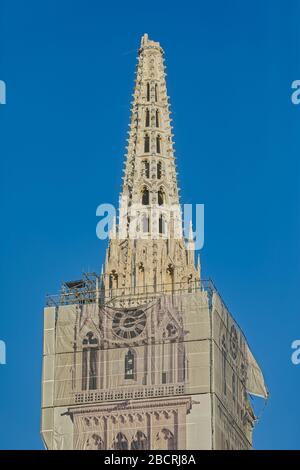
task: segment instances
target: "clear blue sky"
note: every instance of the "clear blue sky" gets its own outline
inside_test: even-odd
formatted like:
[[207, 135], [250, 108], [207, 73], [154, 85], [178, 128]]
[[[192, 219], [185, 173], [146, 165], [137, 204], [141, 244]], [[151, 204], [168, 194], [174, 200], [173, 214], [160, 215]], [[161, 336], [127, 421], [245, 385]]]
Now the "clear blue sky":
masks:
[[183, 202], [205, 203], [205, 245], [201, 253], [204, 276], [213, 278], [225, 301], [244, 330], [263, 369], [272, 396], [255, 434], [255, 448], [300, 448], [300, 412], [299, 401], [300, 367], [291, 364], [291, 341], [300, 338], [299, 305], [300, 232], [299, 205], [300, 106], [291, 105], [291, 81], [300, 79], [300, 3], [296, 0], [206, 0], [191, 2], [159, 2], [75, 0], [0, 0], [0, 78], [7, 82], [7, 105], [0, 106], [1, 198], [1, 293], [0, 338], [7, 343], [7, 365], [0, 367], [0, 448], [42, 449], [39, 431], [42, 336], [42, 312], [45, 294], [57, 292], [61, 281], [79, 278], [83, 270], [100, 270], [106, 243], [96, 239], [96, 206], [103, 202], [116, 203], [120, 187], [125, 142], [138, 45], [142, 34], [148, 32], [151, 38], [160, 41], [166, 51], [168, 87], [173, 113], [177, 159]]

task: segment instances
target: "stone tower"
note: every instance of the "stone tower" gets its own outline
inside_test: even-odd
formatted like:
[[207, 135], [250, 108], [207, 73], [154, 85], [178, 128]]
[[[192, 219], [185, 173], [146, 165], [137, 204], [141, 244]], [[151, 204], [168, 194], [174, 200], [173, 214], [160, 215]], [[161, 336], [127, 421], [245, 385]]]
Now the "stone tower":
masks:
[[267, 392], [261, 371], [253, 356], [243, 333], [235, 321], [212, 283], [200, 278], [200, 262], [195, 268], [193, 231], [191, 225], [186, 240], [183, 233], [174, 155], [169, 105], [166, 87], [162, 47], [144, 35], [140, 46], [119, 214], [112, 224], [104, 269], [101, 275], [84, 273], [82, 279], [63, 283], [59, 296], [48, 296], [44, 314], [43, 386], [41, 431], [45, 446], [50, 449], [114, 449], [118, 450], [157, 449], [251, 449], [252, 433], [256, 418], [248, 398], [251, 393], [266, 398]]
[[120, 205], [119, 225], [114, 224], [111, 233], [111, 238], [107, 252], [105, 267], [105, 287], [106, 291], [112, 288], [137, 288], [141, 293], [144, 288], [156, 290], [162, 289], [171, 290], [180, 285], [183, 287], [200, 280], [200, 266], [196, 269], [194, 263], [193, 241], [191, 232], [186, 245], [183, 237], [181, 215], [179, 203], [179, 193], [174, 153], [169, 99], [167, 92], [165, 76], [164, 53], [159, 43], [148, 39], [146, 33], [141, 40], [131, 114], [130, 126]]

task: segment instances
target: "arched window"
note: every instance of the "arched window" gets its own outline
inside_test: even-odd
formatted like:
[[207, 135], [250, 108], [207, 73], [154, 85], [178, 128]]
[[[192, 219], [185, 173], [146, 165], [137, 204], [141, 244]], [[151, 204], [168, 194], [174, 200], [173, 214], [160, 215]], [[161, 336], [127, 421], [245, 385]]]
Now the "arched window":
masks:
[[232, 396], [234, 403], [236, 400], [236, 379], [234, 371], [232, 374]]
[[159, 220], [159, 233], [161, 234], [165, 234], [166, 232], [166, 223], [164, 218], [163, 215], [160, 215]]
[[109, 289], [114, 289], [118, 288], [118, 275], [114, 269], [109, 275]]
[[179, 382], [183, 382], [185, 381], [186, 373], [186, 369], [185, 371], [186, 365], [185, 347], [185, 343], [181, 342], [179, 342], [178, 345], [178, 380]]
[[84, 339], [82, 345], [82, 390], [93, 390], [97, 388], [97, 379], [98, 345], [98, 339], [94, 337], [94, 333], [89, 332]]
[[161, 152], [161, 138], [162, 137], [158, 136], [156, 138], [156, 151], [159, 155]]
[[161, 179], [162, 175], [162, 164], [163, 163], [159, 162], [157, 164], [157, 179]]
[[148, 127], [150, 126], [150, 112], [148, 108], [147, 107], [146, 111], [145, 126]]
[[148, 440], [145, 434], [141, 431], [137, 431], [132, 440], [131, 445], [131, 450], [147, 450], [148, 448]]
[[150, 151], [150, 138], [148, 134], [146, 134], [144, 138], [144, 152], [147, 153]]
[[88, 437], [88, 438], [85, 444], [84, 449], [87, 450], [104, 450], [105, 448], [104, 443], [102, 439], [98, 434], [95, 433]]
[[148, 233], [149, 231], [149, 217], [145, 214], [143, 214], [142, 219], [142, 229], [144, 233]]
[[147, 86], [147, 100], [149, 103], [150, 99], [150, 84], [148, 81]]
[[150, 177], [150, 165], [148, 160], [143, 160], [143, 167], [144, 175], [147, 179], [148, 178]]
[[143, 187], [142, 196], [142, 205], [149, 205], [149, 190], [145, 187], [144, 189]]
[[119, 432], [114, 439], [112, 446], [112, 449], [115, 450], [128, 450], [128, 442], [126, 437], [123, 433]]
[[136, 378], [135, 367], [135, 353], [131, 350], [130, 350], [126, 353], [125, 358], [125, 371], [124, 378], [127, 379], [134, 379]]
[[175, 450], [176, 448], [175, 443], [175, 439], [173, 433], [168, 429], [164, 428], [159, 432], [157, 433], [156, 438], [154, 444], [154, 449], [157, 450]]
[[226, 376], [227, 374], [226, 369], [227, 355], [226, 340], [225, 335], [223, 335], [222, 340], [222, 367], [223, 385], [223, 392], [225, 396], [227, 393], [227, 389]]
[[157, 103], [158, 99], [158, 86], [159, 85], [155, 84], [155, 100]]
[[156, 110], [156, 114], [155, 119], [156, 123], [156, 127], [159, 128], [159, 112], [160, 111]]
[[162, 206], [165, 202], [165, 196], [164, 192], [162, 188], [160, 188], [158, 192], [158, 205]]

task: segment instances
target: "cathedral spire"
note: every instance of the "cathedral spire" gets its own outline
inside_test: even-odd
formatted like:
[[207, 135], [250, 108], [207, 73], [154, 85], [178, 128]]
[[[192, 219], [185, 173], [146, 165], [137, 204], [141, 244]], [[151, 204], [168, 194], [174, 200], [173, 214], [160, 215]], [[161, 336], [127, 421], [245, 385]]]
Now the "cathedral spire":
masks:
[[145, 33], [141, 40], [138, 59], [126, 151], [119, 221], [122, 229], [115, 228], [114, 233], [123, 235], [114, 240], [110, 239], [105, 272], [108, 277], [113, 271], [118, 277], [117, 287], [150, 286], [180, 283], [187, 279], [199, 279], [194, 263], [194, 252], [190, 254], [182, 235], [182, 222], [179, 201], [179, 192], [175, 162], [169, 99], [167, 92], [164, 59], [164, 52], [159, 43], [150, 39]]
[[[164, 58], [164, 53], [159, 43], [149, 39], [146, 33], [142, 38], [139, 53], [132, 107], [128, 142], [122, 193], [134, 201], [140, 200], [141, 182], [151, 191], [151, 203], [156, 203], [154, 189], [158, 192], [160, 184], [167, 185], [170, 191], [171, 203], [179, 204], [178, 191], [174, 159], [173, 140], [169, 101], [166, 88]], [[168, 181], [163, 181], [167, 173]]]

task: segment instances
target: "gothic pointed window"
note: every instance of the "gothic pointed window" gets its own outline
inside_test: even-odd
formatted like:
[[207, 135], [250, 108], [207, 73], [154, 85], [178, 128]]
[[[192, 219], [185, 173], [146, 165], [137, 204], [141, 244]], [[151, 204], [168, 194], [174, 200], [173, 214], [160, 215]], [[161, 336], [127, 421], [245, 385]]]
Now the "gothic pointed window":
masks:
[[163, 189], [161, 189], [163, 188], [159, 189], [158, 194], [158, 205], [160, 205], [160, 206], [164, 204], [165, 202], [165, 195]]
[[82, 390], [95, 390], [97, 387], [97, 375], [98, 353], [98, 339], [94, 337], [93, 333], [89, 331], [83, 341], [82, 348]]
[[132, 440], [131, 445], [131, 450], [147, 450], [148, 448], [148, 440], [146, 436], [143, 432], [139, 430], [139, 431], [136, 432]]
[[149, 103], [150, 99], [150, 84], [148, 81], [147, 86], [147, 100]]
[[159, 112], [157, 109], [156, 112], [155, 119], [156, 123], [156, 127], [159, 128]]
[[135, 365], [136, 359], [134, 351], [130, 349], [126, 354], [125, 357], [125, 371], [124, 378], [127, 379], [135, 379], [136, 377], [135, 368], [136, 366]]
[[114, 269], [109, 275], [109, 289], [117, 289], [118, 287], [118, 275]]
[[148, 127], [150, 126], [150, 112], [148, 108], [147, 107], [146, 111], [145, 126]]
[[105, 448], [104, 443], [102, 439], [98, 434], [94, 433], [92, 435], [88, 437], [84, 447], [84, 450], [104, 450]]
[[142, 194], [142, 205], [149, 205], [149, 190], [145, 187], [144, 189], [143, 187]]
[[186, 371], [185, 369], [186, 365], [185, 346], [183, 342], [179, 342], [178, 345], [178, 381], [180, 382], [184, 382], [186, 377]]
[[143, 163], [143, 173], [145, 177], [145, 178], [149, 178], [150, 176], [150, 165], [148, 160], [144, 160]]
[[160, 215], [159, 220], [159, 233], [161, 234], [165, 234], [166, 232], [166, 222], [163, 216], [164, 215]]
[[128, 442], [126, 437], [123, 433], [119, 432], [116, 436], [113, 441], [112, 448], [114, 450], [128, 450]]
[[163, 163], [159, 162], [157, 164], [157, 179], [161, 179], [162, 175], [162, 164]]
[[90, 362], [89, 381], [89, 389], [91, 390], [95, 390], [97, 387], [97, 357], [98, 353], [97, 349], [93, 348], [91, 348], [90, 351]]
[[157, 103], [158, 99], [158, 86], [159, 85], [155, 84], [155, 100]]
[[87, 348], [83, 348], [82, 355], [82, 388], [83, 390], [87, 390], [88, 374], [88, 350]]
[[222, 340], [222, 365], [223, 391], [224, 395], [228, 394], [227, 393], [227, 373], [226, 369], [227, 357], [227, 353], [226, 340], [225, 335], [223, 335]]
[[149, 231], [149, 217], [145, 214], [143, 214], [142, 219], [142, 229], [144, 233], [148, 233]]
[[144, 151], [145, 153], [149, 153], [150, 151], [150, 138], [148, 134], [146, 134], [144, 138]]
[[164, 428], [162, 430], [157, 433], [156, 438], [154, 444], [154, 449], [157, 450], [176, 450], [174, 434], [168, 429]]
[[162, 137], [158, 136], [156, 138], [156, 153], [160, 154], [161, 152], [161, 138]]
[[234, 371], [232, 374], [232, 396], [234, 403], [236, 400], [236, 379]]

